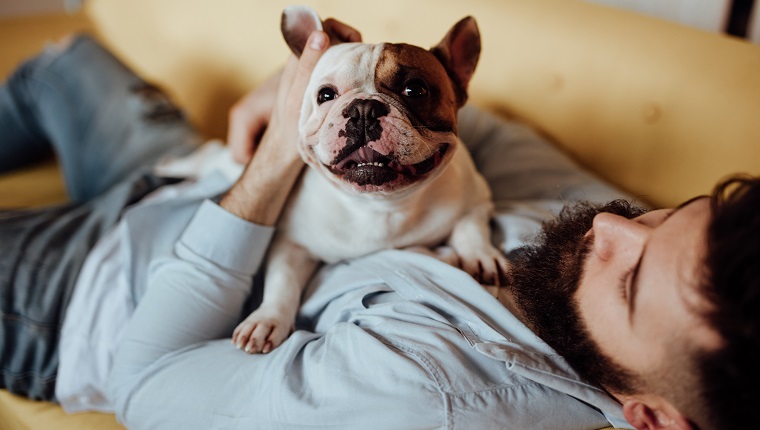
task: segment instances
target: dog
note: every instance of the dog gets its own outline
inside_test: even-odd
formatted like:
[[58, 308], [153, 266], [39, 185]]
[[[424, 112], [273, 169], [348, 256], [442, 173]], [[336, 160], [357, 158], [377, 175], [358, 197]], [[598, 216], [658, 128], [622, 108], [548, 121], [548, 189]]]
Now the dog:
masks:
[[[480, 35], [475, 19], [468, 16], [454, 25], [437, 46], [429, 50], [406, 44], [333, 43], [316, 64], [306, 90], [300, 116], [298, 149], [307, 167], [282, 213], [273, 243], [268, 251], [262, 304], [234, 329], [233, 344], [249, 353], [267, 353], [281, 344], [292, 331], [303, 289], [320, 263], [332, 263], [389, 248], [436, 249], [435, 255], [460, 267], [484, 283], [496, 283], [507, 268], [507, 260], [490, 242], [489, 221], [493, 211], [490, 188], [475, 167], [470, 155], [457, 136], [457, 111], [467, 100], [467, 88], [480, 56]], [[310, 8], [295, 5], [282, 12], [282, 34], [293, 52], [299, 56], [311, 31], [323, 29], [320, 17]]]

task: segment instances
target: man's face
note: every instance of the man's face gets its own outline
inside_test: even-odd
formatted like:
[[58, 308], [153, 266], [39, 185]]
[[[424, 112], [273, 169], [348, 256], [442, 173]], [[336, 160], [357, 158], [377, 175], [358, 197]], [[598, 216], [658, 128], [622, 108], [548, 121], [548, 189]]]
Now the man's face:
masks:
[[698, 338], [713, 339], [699, 319], [697, 311], [701, 302], [697, 289], [700, 279], [700, 266], [705, 250], [704, 236], [709, 219], [709, 203], [707, 199], [697, 199], [675, 210], [660, 210], [644, 213], [639, 209], [618, 204], [597, 208], [585, 207], [566, 214], [547, 228], [540, 244], [515, 261], [513, 290], [516, 302], [538, 334], [584, 376], [618, 394], [631, 394], [642, 389], [642, 385], [661, 372], [673, 342], [687, 342]]
[[706, 232], [710, 217], [709, 198], [700, 198], [688, 202], [674, 210], [656, 210], [631, 219], [605, 213], [597, 215], [588, 234], [590, 244], [576, 298], [580, 316], [590, 336], [599, 347], [600, 352], [622, 367], [646, 380], [650, 389], [669, 379], [663, 372], [665, 364], [684, 357], [672, 357], [674, 351], [686, 352], [684, 348], [707, 347], [717, 344], [720, 340], [707, 326], [701, 317], [705, 303], [698, 289], [704, 277], [703, 262], [706, 251]]

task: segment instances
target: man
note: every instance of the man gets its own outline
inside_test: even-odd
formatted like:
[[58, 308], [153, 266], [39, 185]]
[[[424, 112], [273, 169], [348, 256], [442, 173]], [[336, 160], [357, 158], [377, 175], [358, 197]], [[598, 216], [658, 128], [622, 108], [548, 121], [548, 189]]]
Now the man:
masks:
[[[0, 125], [14, 137], [6, 147], [26, 154], [30, 142], [51, 140], [62, 160], [73, 195], [85, 204], [55, 211], [4, 214], [0, 233], [12, 260], [3, 283], [2, 386], [39, 398], [53, 398], [58, 339], [56, 321], [75, 326], [78, 321], [107, 322], [116, 318], [99, 307], [109, 302], [86, 303], [89, 297], [110, 297], [84, 288], [113, 278], [112, 291], [127, 285], [125, 302], [139, 302], [124, 333], [117, 331], [119, 345], [108, 378], [107, 402], [128, 426], [138, 428], [292, 427], [373, 428], [599, 428], [610, 424], [640, 428], [719, 428], [748, 423], [749, 402], [757, 398], [757, 293], [752, 293], [757, 247], [756, 237], [758, 181], [750, 180], [728, 198], [695, 199], [676, 210], [644, 212], [619, 201], [597, 209], [588, 204], [564, 211], [558, 220], [547, 225], [535, 247], [519, 248], [522, 233], [535, 231], [539, 220], [566, 201], [581, 198], [606, 199], [616, 192], [590, 178], [534, 137], [474, 111], [463, 111], [461, 133], [493, 188], [502, 215], [498, 216], [514, 268], [496, 300], [464, 273], [424, 255], [392, 250], [323, 269], [306, 294], [296, 333], [270, 354], [249, 356], [232, 347], [228, 339], [242, 312], [274, 225], [302, 165], [294, 146], [294, 124], [309, 72], [327, 45], [324, 33], [314, 33], [298, 64], [292, 58], [280, 81], [267, 130], [241, 178], [230, 188], [225, 178], [207, 177], [181, 183], [142, 172], [129, 178], [133, 166], [157, 161], [156, 153], [187, 154], [199, 140], [156, 90], [136, 79], [88, 39], [79, 39], [21, 69], [0, 96]], [[30, 87], [45, 74], [75, 80], [80, 78], [54, 74], [84, 59], [97, 62], [115, 82], [96, 82], [83, 70], [83, 81], [98, 88], [99, 103], [71, 103], [58, 93], [39, 104], [40, 89]], [[110, 116], [98, 114], [124, 108], [123, 98], [139, 104], [124, 121], [127, 150], [69, 147], [59, 142], [102, 142], [123, 129], [96, 127]], [[79, 155], [110, 166], [112, 157], [125, 167], [111, 177], [82, 178], [81, 171], [99, 165], [73, 166]], [[104, 136], [99, 140], [61, 119], [61, 106], [75, 106]], [[109, 269], [110, 253], [125, 259], [125, 268]], [[61, 361], [59, 380], [73, 377]], [[67, 265], [82, 269], [80, 274], [61, 273]], [[61, 341], [61, 352], [80, 341]], [[36, 378], [17, 377], [31, 368]], [[197, 200], [220, 194], [219, 202]], [[80, 254], [93, 248], [86, 263]], [[28, 358], [46, 356], [41, 365]], [[140, 123], [139, 137], [130, 121]], [[121, 219], [115, 230], [104, 231]]]

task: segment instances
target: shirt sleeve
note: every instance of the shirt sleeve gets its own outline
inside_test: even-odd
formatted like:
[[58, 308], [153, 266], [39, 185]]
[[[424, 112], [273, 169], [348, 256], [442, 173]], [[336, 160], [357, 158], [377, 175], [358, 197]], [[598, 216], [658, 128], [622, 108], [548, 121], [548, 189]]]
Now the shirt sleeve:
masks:
[[203, 202], [175, 245], [172, 255], [155, 259], [148, 270], [148, 287], [125, 330], [124, 338], [117, 351], [109, 382], [109, 399], [116, 410], [123, 409], [130, 394], [136, 387], [140, 376], [157, 361], [182, 349], [201, 342], [230, 336], [233, 328], [239, 320], [243, 305], [250, 292], [252, 278], [261, 263], [274, 231], [273, 227], [265, 227], [247, 222], [208, 200]]
[[238, 350], [230, 341], [232, 330], [240, 319], [242, 308], [251, 287], [251, 277], [257, 271], [272, 235], [272, 229], [248, 223], [207, 200], [199, 209], [175, 246], [173, 254], [154, 262], [149, 272], [148, 288], [139, 304], [117, 351], [109, 380], [108, 395], [118, 419], [130, 428], [171, 428], [194, 429], [225, 428], [367, 428], [367, 422], [383, 428], [440, 428], [445, 418], [444, 397], [425, 363], [417, 357], [382, 342], [370, 333], [351, 323], [341, 322], [331, 325], [326, 332], [296, 331], [285, 343], [268, 354], [250, 355]]
[[325, 334], [298, 330], [285, 342], [270, 353], [250, 355], [238, 350], [227, 339], [201, 343], [166, 356], [146, 367], [117, 409], [117, 416], [128, 428], [151, 429], [177, 429], [246, 428], [279, 429], [333, 428], [357, 429], [396, 428], [445, 428], [446, 417], [445, 397], [429, 376], [424, 364], [380, 341], [361, 328], [349, 323], [334, 324]]

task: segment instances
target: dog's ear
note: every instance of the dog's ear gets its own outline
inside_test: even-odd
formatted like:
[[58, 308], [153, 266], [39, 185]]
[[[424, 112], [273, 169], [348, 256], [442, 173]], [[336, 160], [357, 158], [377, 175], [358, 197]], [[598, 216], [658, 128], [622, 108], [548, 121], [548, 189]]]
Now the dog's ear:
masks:
[[316, 12], [311, 8], [304, 6], [289, 6], [283, 10], [281, 21], [281, 30], [285, 40], [294, 54], [299, 58], [303, 50], [308, 38], [312, 31], [323, 30], [322, 21]]
[[468, 16], [456, 23], [443, 38], [440, 43], [430, 50], [445, 67], [449, 76], [454, 83], [459, 105], [463, 105], [467, 98], [467, 87], [473, 75], [480, 56], [481, 42], [479, 30], [474, 17]]
[[316, 12], [312, 9], [306, 6], [289, 6], [283, 10], [281, 21], [281, 30], [285, 40], [294, 54], [299, 58], [303, 50], [306, 42], [311, 32], [318, 30], [325, 31], [328, 35], [330, 39], [331, 45], [349, 42], [361, 42], [361, 35], [357, 30], [350, 26], [332, 18], [322, 21]]

